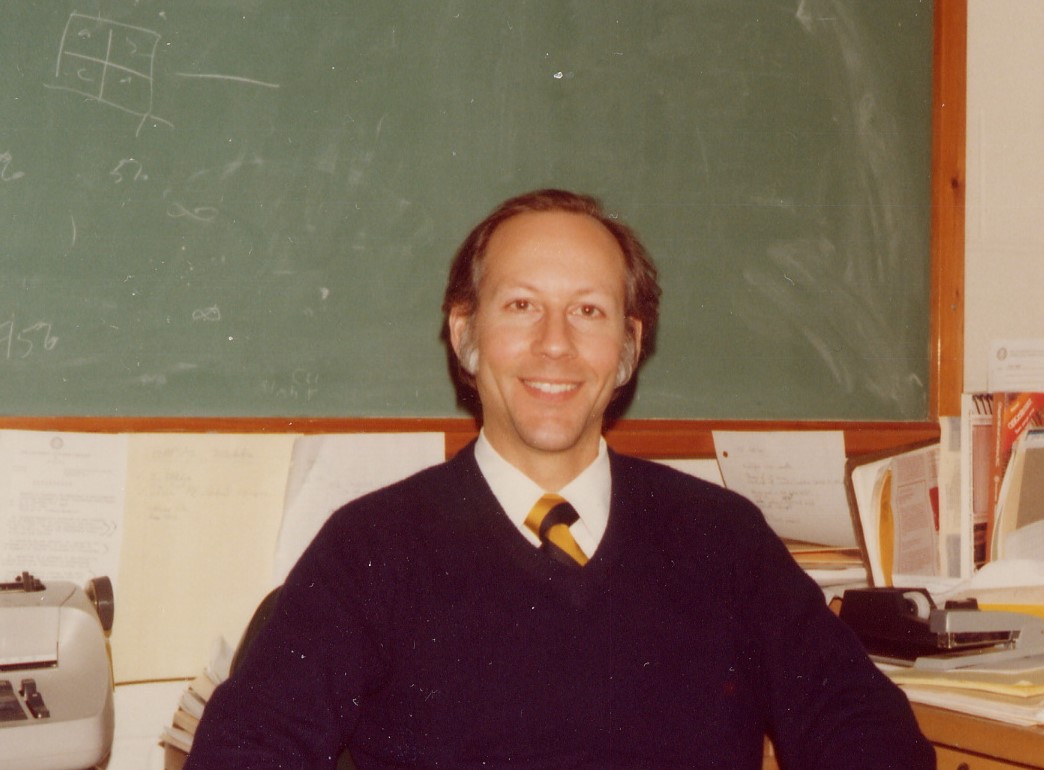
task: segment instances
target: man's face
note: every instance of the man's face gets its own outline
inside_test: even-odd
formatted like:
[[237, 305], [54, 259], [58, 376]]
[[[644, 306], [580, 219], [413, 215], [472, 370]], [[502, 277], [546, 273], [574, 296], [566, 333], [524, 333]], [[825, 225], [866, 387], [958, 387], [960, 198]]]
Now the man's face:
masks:
[[459, 356], [470, 344], [477, 356], [473, 372], [482, 406], [485, 436], [503, 457], [538, 481], [552, 467], [568, 481], [590, 463], [597, 453], [603, 415], [615, 391], [622, 358], [636, 356], [636, 347], [627, 345], [629, 335], [640, 340], [640, 323], [625, 317], [625, 268], [623, 255], [613, 236], [592, 217], [564, 212], [530, 212], [511, 218], [499, 226], [488, 243], [478, 294], [478, 305], [473, 317], [454, 310], [450, 315], [451, 340]]

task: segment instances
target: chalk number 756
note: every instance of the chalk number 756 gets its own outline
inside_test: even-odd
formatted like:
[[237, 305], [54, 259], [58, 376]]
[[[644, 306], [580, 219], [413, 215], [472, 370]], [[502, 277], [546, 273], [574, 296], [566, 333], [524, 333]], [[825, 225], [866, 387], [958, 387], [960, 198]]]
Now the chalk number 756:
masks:
[[54, 350], [59, 338], [52, 333], [52, 324], [44, 321], [39, 321], [20, 329], [14, 317], [0, 324], [0, 357], [5, 360], [24, 359], [35, 353]]

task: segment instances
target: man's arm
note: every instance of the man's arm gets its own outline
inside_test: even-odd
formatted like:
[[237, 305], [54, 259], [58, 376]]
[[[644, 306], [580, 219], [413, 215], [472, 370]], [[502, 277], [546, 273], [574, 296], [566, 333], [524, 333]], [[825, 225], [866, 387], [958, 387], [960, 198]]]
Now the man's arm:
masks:
[[246, 652], [236, 672], [216, 690], [206, 708], [195, 737], [185, 770], [268, 770], [274, 766], [290, 770], [334, 769], [337, 757], [355, 725], [360, 693], [379, 675], [381, 661], [367, 629], [369, 624], [364, 608], [354, 600], [361, 593], [350, 581], [350, 572], [329, 564], [324, 543], [320, 537], [287, 579], [270, 616]]
[[765, 666], [767, 693], [772, 720], [771, 736], [784, 767], [860, 770], [935, 770], [934, 750], [921, 733], [905, 695], [869, 661], [860, 642], [826, 606], [821, 589], [796, 565], [783, 544], [768, 529], [759, 515], [749, 542], [754, 545], [750, 588], [750, 621], [756, 630]]

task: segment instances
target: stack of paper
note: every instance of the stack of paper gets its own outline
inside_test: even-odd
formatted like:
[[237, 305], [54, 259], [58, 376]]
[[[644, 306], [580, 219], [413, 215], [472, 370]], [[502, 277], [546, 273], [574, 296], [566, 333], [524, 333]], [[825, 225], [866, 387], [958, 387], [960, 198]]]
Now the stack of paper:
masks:
[[1044, 725], [1044, 656], [1017, 659], [984, 667], [971, 667], [941, 671], [881, 665], [890, 678], [902, 687], [912, 701], [928, 704], [1020, 725]]
[[160, 740], [164, 747], [164, 770], [181, 770], [185, 763], [192, 747], [193, 738], [208, 701], [218, 685], [228, 677], [232, 652], [225, 640], [220, 639], [215, 643], [210, 661], [201, 673], [191, 680], [181, 695], [170, 725], [164, 726]]
[[835, 547], [795, 541], [785, 541], [789, 551], [797, 563], [823, 587], [865, 582], [867, 574], [862, 554], [858, 547]]

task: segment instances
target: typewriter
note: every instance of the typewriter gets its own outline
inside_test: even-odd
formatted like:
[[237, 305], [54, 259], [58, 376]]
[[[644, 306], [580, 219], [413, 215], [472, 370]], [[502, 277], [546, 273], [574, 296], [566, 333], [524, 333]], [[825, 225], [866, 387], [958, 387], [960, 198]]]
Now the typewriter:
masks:
[[108, 578], [95, 578], [82, 589], [71, 582], [53, 581], [43, 582], [25, 571], [11, 582], [0, 583], [0, 765], [7, 770], [85, 770], [103, 761], [111, 750], [114, 728], [113, 682], [107, 638], [113, 619], [112, 585]]
[[1000, 661], [1044, 654], [1044, 618], [1016, 612], [979, 610], [975, 599], [948, 603], [940, 609], [924, 588], [868, 588], [845, 590], [839, 615], [856, 633], [872, 657], [880, 660], [927, 669], [941, 670], [996, 663]]

